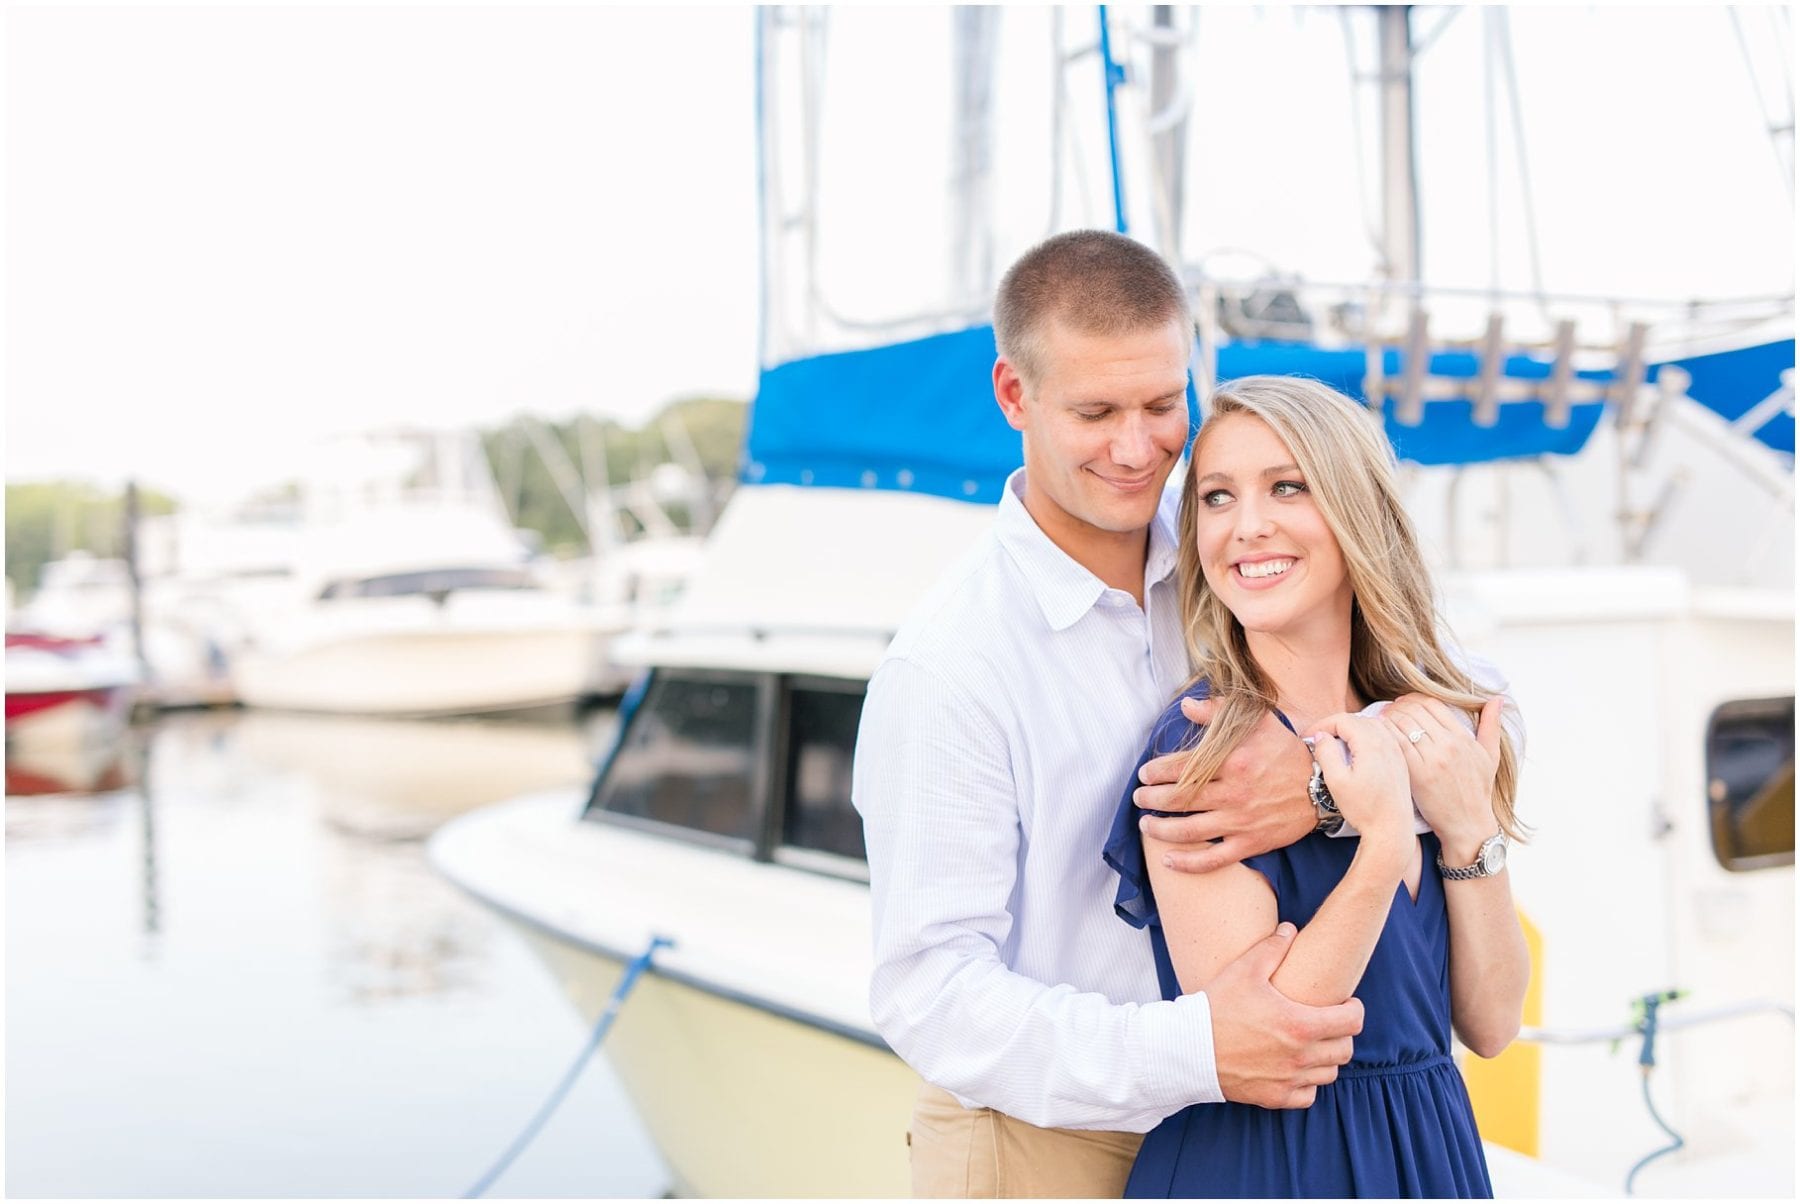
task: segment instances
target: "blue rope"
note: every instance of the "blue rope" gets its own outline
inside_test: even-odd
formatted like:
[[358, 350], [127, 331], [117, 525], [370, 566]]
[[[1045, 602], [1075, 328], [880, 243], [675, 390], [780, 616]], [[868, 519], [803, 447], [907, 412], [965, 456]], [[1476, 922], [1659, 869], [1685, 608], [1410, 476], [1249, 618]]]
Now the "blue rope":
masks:
[[1106, 5], [1099, 5], [1099, 26], [1100, 48], [1105, 87], [1108, 137], [1116, 232], [1123, 234], [1127, 233], [1127, 222], [1123, 190], [1115, 96], [1117, 88], [1125, 82], [1126, 74], [1123, 66], [1114, 60], [1111, 50]]
[[538, 1112], [495, 1164], [462, 1195], [465, 1200], [481, 1197], [536, 1137], [544, 1124], [562, 1102], [592, 1055], [602, 1043], [618, 1013], [641, 975], [650, 965], [657, 950], [674, 944], [668, 939], [657, 935], [639, 956], [629, 964], [597, 1022], [583, 1050]]

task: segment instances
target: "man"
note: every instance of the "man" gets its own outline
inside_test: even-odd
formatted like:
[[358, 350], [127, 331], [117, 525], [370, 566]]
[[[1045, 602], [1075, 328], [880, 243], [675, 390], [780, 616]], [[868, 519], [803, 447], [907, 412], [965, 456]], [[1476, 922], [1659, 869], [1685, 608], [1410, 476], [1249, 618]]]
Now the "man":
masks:
[[[1009, 269], [996, 298], [994, 394], [1010, 425], [1022, 433], [1025, 467], [1009, 479], [992, 530], [913, 612], [870, 682], [855, 756], [853, 798], [865, 821], [874, 911], [873, 1018], [886, 1039], [924, 1079], [909, 1137], [916, 1196], [1120, 1196], [1141, 1134], [1188, 1103], [1228, 1099], [1274, 1107], [1305, 1106], [1349, 1057], [1362, 1006], [1309, 1009], [1282, 998], [1268, 982], [1293, 936], [1290, 924], [1231, 965], [1200, 994], [1162, 1002], [1148, 941], [1113, 916], [1114, 877], [1099, 857], [1106, 830], [1152, 721], [1188, 676], [1176, 598], [1174, 500], [1163, 488], [1189, 437], [1185, 397], [1193, 328], [1180, 282], [1151, 250], [1119, 235], [1084, 230], [1051, 238]], [[1271, 716], [1197, 799], [1172, 799], [1170, 785], [1144, 786], [1140, 804], [1194, 815], [1146, 819], [1158, 836], [1191, 846], [1176, 868], [1203, 870], [1297, 840], [1316, 820], [1303, 789], [1311, 758]], [[1145, 782], [1174, 782], [1179, 757], [1146, 766]]]

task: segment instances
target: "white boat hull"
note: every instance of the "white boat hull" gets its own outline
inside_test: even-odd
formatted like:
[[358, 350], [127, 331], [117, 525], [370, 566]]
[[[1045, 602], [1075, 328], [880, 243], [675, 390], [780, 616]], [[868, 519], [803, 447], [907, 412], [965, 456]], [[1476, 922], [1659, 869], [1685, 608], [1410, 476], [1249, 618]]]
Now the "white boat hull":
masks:
[[570, 704], [591, 688], [593, 663], [599, 657], [605, 636], [586, 626], [514, 629], [425, 629], [348, 635], [285, 651], [245, 650], [234, 661], [233, 676], [241, 702], [248, 706], [312, 711], [388, 715], [423, 715], [491, 712]]
[[[672, 940], [620, 1011], [605, 1050], [671, 1172], [675, 1194], [698, 1197], [893, 1198], [911, 1195], [905, 1136], [919, 1080], [876, 1036], [865, 1006], [869, 945], [866, 887], [789, 867], [756, 863], [609, 825], [576, 822], [579, 795], [549, 794], [517, 800], [452, 821], [431, 842], [433, 860], [448, 877], [516, 924], [587, 1023], [598, 1019], [627, 965], [656, 934]], [[1559, 1198], [1610, 1195], [1603, 1186], [1490, 1144], [1490, 1167], [1500, 1195]]]

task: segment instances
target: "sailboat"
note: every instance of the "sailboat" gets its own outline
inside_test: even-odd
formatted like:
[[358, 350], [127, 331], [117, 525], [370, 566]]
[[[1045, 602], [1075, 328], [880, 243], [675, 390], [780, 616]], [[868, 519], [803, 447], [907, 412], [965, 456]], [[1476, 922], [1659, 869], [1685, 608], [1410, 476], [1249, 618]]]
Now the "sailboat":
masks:
[[[646, 669], [621, 707], [618, 737], [586, 791], [533, 794], [458, 819], [433, 838], [433, 860], [452, 880], [517, 923], [585, 1016], [597, 1014], [626, 964], [656, 936], [671, 940], [624, 1009], [607, 1051], [684, 1195], [907, 1195], [905, 1134], [915, 1083], [870, 1024], [867, 870], [848, 774], [864, 684], [912, 601], [983, 531], [1020, 447], [988, 395], [994, 341], [985, 313], [1000, 266], [1047, 232], [1101, 224], [1141, 236], [1180, 266], [1196, 300], [1195, 385], [1251, 372], [1308, 371], [1365, 400], [1404, 459], [1410, 506], [1438, 560], [1447, 618], [1467, 646], [1505, 667], [1530, 729], [1520, 805], [1539, 833], [1512, 871], [1535, 962], [1524, 1038], [1498, 1060], [1464, 1066], [1501, 1195], [1613, 1192], [1628, 1176], [1654, 1194], [1791, 1194], [1793, 913], [1792, 296], [1675, 306], [1492, 288], [1434, 290], [1421, 282], [1410, 85], [1427, 39], [1404, 6], [1346, 17], [1378, 58], [1372, 106], [1383, 110], [1383, 264], [1367, 281], [1332, 287], [1281, 274], [1232, 278], [1208, 267], [1184, 216], [1196, 129], [1194, 16], [1159, 6], [1092, 10], [758, 11], [765, 365], [746, 438], [743, 473], [683, 600], [661, 624], [625, 639], [615, 654]], [[1669, 1144], [1664, 1126], [1685, 1138], [1681, 1152], [1638, 1164]]]

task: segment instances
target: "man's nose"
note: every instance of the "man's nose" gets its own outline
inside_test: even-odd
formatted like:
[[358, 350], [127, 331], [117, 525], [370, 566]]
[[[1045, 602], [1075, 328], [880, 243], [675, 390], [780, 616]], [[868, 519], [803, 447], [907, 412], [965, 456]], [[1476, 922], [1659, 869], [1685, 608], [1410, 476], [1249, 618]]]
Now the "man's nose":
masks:
[[1111, 451], [1115, 463], [1127, 468], [1145, 468], [1151, 465], [1156, 457], [1156, 446], [1147, 416], [1140, 412], [1133, 411], [1124, 414], [1113, 438]]

